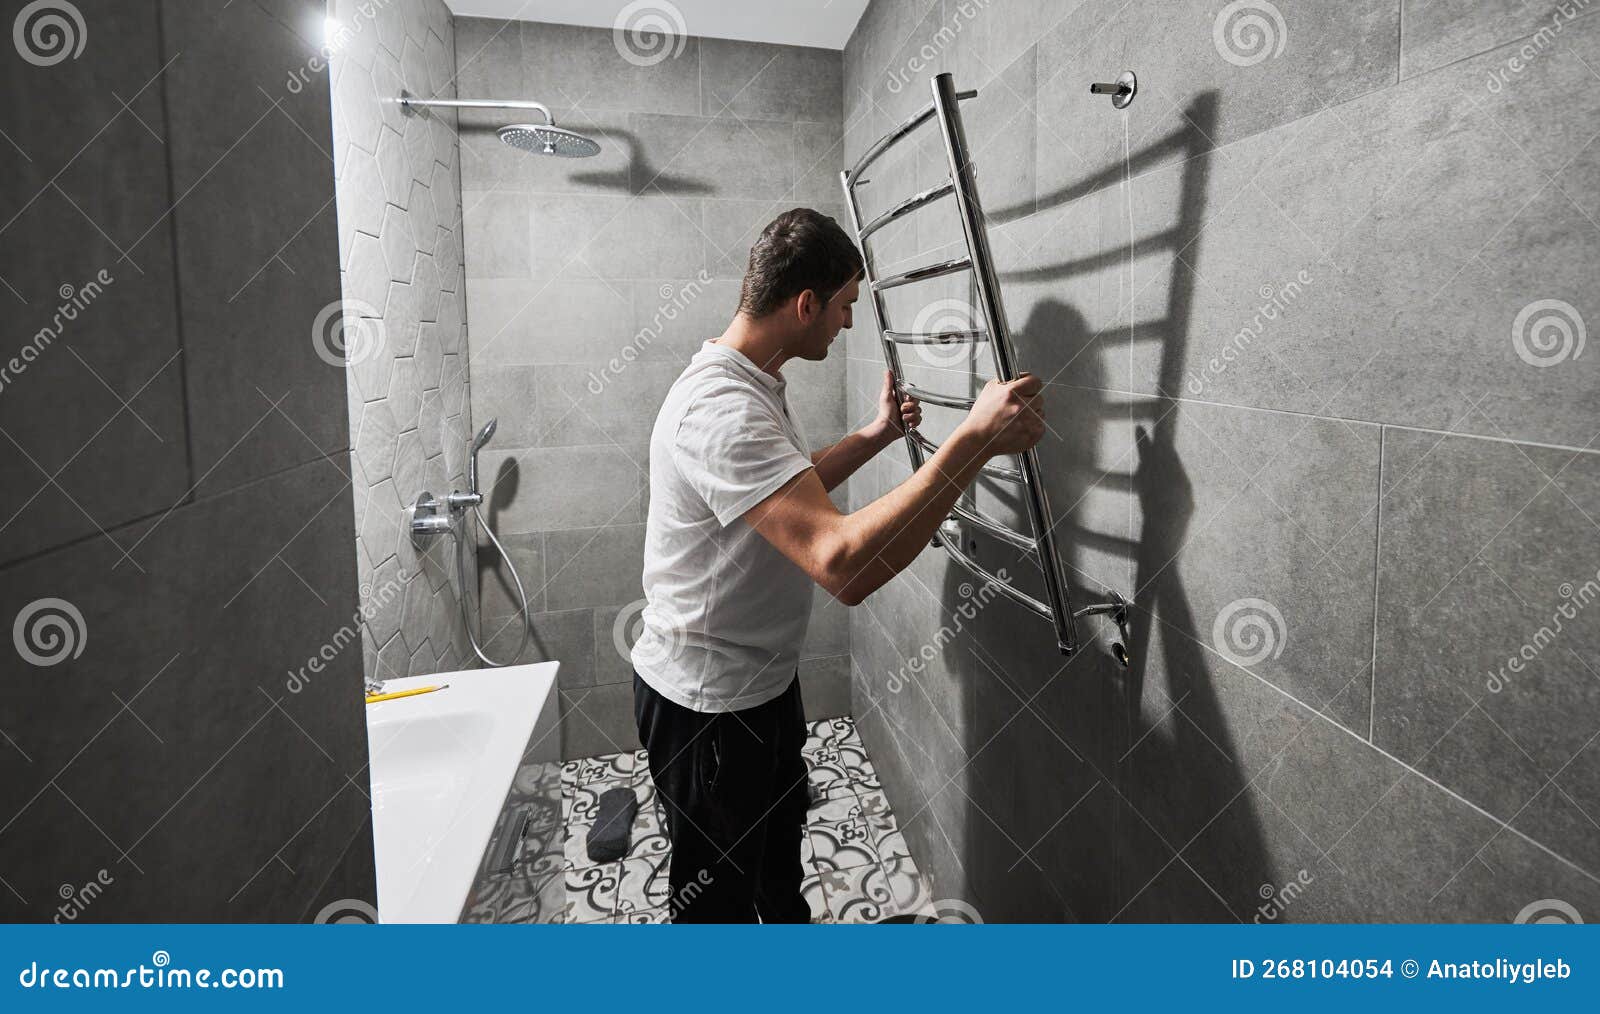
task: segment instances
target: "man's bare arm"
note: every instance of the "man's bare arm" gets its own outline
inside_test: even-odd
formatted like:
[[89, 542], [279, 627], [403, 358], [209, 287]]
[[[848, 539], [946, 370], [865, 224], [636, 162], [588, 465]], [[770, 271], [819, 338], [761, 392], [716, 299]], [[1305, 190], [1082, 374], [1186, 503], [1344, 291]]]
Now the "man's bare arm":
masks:
[[914, 398], [900, 399], [893, 386], [891, 373], [885, 370], [883, 386], [879, 396], [879, 412], [872, 423], [812, 455], [813, 465], [825, 489], [831, 492], [874, 456], [900, 439], [908, 429], [913, 429], [921, 423], [921, 407]]
[[990, 382], [961, 426], [908, 480], [859, 510], [845, 515], [833, 505], [816, 468], [802, 473], [745, 514], [745, 521], [836, 598], [850, 606], [859, 603], [911, 563], [927, 544], [986, 461], [999, 454], [1017, 453], [1038, 443], [1044, 428], [1038, 395], [1043, 385], [1036, 378], [1026, 375], [1010, 383]]

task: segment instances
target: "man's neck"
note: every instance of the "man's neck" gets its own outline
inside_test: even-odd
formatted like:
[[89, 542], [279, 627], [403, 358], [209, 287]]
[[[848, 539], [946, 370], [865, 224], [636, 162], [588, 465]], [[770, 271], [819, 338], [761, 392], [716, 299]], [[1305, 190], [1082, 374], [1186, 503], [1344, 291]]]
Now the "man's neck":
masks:
[[775, 328], [764, 324], [759, 320], [739, 314], [733, 320], [725, 332], [714, 341], [739, 352], [773, 377], [783, 380], [780, 369], [792, 357], [785, 349], [784, 336], [779, 334]]

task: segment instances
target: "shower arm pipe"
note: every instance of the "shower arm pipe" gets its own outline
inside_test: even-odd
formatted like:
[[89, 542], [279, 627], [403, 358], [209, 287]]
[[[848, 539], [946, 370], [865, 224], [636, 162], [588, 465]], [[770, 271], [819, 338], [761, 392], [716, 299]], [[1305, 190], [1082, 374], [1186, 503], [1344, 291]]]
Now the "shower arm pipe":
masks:
[[503, 109], [530, 110], [540, 112], [544, 117], [547, 125], [554, 125], [553, 117], [548, 107], [539, 102], [520, 100], [473, 99], [420, 99], [403, 92], [396, 101], [404, 110], [416, 107], [432, 107], [462, 109]]

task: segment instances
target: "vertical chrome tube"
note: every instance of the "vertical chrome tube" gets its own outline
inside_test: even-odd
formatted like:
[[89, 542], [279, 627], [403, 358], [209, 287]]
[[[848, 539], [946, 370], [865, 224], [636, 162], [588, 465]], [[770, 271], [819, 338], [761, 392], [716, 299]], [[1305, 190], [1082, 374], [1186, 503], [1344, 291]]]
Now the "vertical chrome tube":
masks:
[[[945, 141], [959, 216], [971, 258], [973, 276], [983, 313], [988, 324], [997, 375], [1002, 380], [1015, 379], [1014, 353], [989, 246], [969, 150], [958, 112], [958, 97], [951, 73], [940, 73], [932, 82], [935, 112]], [[1031, 449], [1019, 456], [1024, 479], [1025, 497], [1060, 649], [1065, 654], [1076, 652], [1078, 640], [1068, 594], [1068, 584], [1056, 552], [1050, 528], [1051, 516], [1035, 450]]]
[[[840, 176], [852, 227], [858, 237], [865, 270], [862, 282], [866, 289], [886, 363], [893, 375], [897, 400], [903, 397], [900, 391], [902, 372], [896, 344], [889, 340], [885, 331], [886, 321], [881, 294], [872, 283], [876, 275], [873, 265], [873, 257], [865, 239], [861, 238], [861, 217], [855, 196], [852, 170], [842, 170]], [[923, 449], [909, 430], [902, 434], [914, 469], [920, 469], [924, 462]], [[932, 541], [932, 545], [940, 545], [937, 534]]]

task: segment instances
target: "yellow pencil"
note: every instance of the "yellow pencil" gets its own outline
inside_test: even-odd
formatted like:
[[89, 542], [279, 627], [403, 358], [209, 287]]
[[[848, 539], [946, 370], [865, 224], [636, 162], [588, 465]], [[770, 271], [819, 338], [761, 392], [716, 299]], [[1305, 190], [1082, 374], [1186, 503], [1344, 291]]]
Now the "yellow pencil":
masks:
[[375, 694], [368, 694], [364, 701], [368, 704], [429, 693], [448, 688], [450, 684], [443, 684], [387, 693]]

